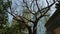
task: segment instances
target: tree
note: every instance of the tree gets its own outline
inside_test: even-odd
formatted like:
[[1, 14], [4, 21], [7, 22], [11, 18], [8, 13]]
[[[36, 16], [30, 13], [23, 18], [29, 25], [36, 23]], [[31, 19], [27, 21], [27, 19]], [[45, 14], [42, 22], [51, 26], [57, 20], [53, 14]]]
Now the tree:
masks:
[[4, 0], [0, 0], [0, 28], [3, 28], [4, 24], [5, 26], [8, 21], [8, 13], [6, 12], [8, 7], [9, 7], [9, 3], [8, 2], [4, 2]]
[[[49, 6], [49, 2], [46, 0], [47, 4], [47, 7], [42, 8], [40, 9], [38, 4], [38, 0], [31, 0], [31, 5], [28, 5], [28, 0], [24, 0], [22, 1], [23, 5], [22, 6], [29, 11], [30, 14], [32, 14], [34, 19], [30, 18], [32, 19], [29, 19], [25, 17], [14, 13], [14, 11], [12, 11], [12, 7], [10, 7], [11, 12], [7, 12], [10, 14], [16, 19], [14, 20], [21, 21], [19, 22], [25, 25], [23, 26], [26, 26], [28, 28], [29, 32], [29, 34], [36, 34], [37, 26], [38, 21], [43, 17], [48, 15], [45, 14], [50, 10], [50, 6], [51, 7], [57, 2], [54, 0], [52, 1], [54, 2], [50, 5]], [[25, 24], [30, 22], [34, 24], [33, 29], [33, 33], [31, 28], [32, 27], [28, 25], [30, 24]], [[38, 10], [36, 11], [34, 11], [34, 7], [36, 5]], [[32, 4], [33, 5], [33, 9], [32, 7], [33, 10], [31, 10]], [[27, 19], [28, 22], [26, 22]], [[36, 4], [33, 4], [34, 3]], [[36, 9], [35, 8], [35, 10], [36, 10]]]
[[[15, 33], [15, 34], [20, 34], [18, 33], [23, 34], [27, 34], [28, 32], [27, 28], [25, 28], [27, 27], [23, 25], [25, 24], [19, 23], [21, 22], [14, 19], [16, 18], [13, 18], [12, 24], [10, 28], [10, 29], [14, 28], [13, 29]], [[15, 32], [15, 31], [16, 31], [17, 32]], [[13, 33], [13, 32], [12, 31], [12, 33]]]
[[8, 13], [6, 12], [8, 7], [10, 6], [10, 1], [8, 0], [6, 3], [5, 0], [0, 0], [0, 34], [5, 34], [5, 32], [6, 32], [8, 27], [7, 26], [6, 24], [8, 23]]

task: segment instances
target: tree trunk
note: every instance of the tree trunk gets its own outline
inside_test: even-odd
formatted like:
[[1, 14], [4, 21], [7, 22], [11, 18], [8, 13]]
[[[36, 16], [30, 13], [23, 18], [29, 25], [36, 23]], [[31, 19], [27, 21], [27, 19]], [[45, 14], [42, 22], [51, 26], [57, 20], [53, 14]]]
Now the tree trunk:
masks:
[[29, 33], [30, 34], [37, 34], [37, 22], [35, 22], [33, 28], [33, 32], [31, 28], [32, 27], [27, 26]]
[[37, 34], [37, 24], [34, 24], [33, 29], [33, 34]]
[[34, 26], [33, 29], [33, 33], [31, 27], [28, 28], [29, 34], [37, 34], [37, 26]]
[[31, 27], [27, 27], [29, 32], [29, 34], [32, 34], [32, 30]]
[[29, 34], [32, 34], [32, 31], [30, 27], [29, 32]]

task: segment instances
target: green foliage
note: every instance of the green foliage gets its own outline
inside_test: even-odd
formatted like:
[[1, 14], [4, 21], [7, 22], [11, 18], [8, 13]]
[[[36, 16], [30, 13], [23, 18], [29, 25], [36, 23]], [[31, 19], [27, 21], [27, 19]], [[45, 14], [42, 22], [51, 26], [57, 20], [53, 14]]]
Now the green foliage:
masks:
[[11, 7], [12, 3], [11, 1], [8, 1], [7, 4], [8, 7]]
[[8, 7], [12, 6], [11, 5], [11, 1], [3, 2], [6, 0], [0, 0], [0, 28], [4, 28], [3, 27], [7, 22], [8, 24], [8, 13], [6, 12]]
[[9, 31], [10, 31], [11, 34], [27, 34], [24, 32], [21, 31], [26, 31], [26, 27], [23, 25], [25, 24], [23, 24], [19, 21], [13, 19], [12, 22], [12, 24]]
[[[11, 1], [7, 0], [7, 2], [4, 2], [4, 0], [0, 0], [0, 34], [26, 34], [27, 33], [21, 32], [25, 30], [25, 27], [24, 24], [20, 23], [20, 21], [17, 21], [15, 20], [13, 22], [10, 28], [7, 24], [8, 23], [8, 13], [6, 12], [8, 7], [11, 7], [12, 2]], [[21, 30], [23, 30], [21, 31]]]

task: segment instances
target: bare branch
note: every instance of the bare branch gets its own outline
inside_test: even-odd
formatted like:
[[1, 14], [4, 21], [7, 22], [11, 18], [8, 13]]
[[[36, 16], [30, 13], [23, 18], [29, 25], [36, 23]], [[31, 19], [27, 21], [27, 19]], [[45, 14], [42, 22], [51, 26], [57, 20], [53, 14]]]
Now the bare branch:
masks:
[[38, 5], [37, 0], [36, 0], [36, 4], [39, 11], [40, 9]]
[[11, 13], [12, 12], [6, 11], [7, 12], [12, 15], [12, 16], [16, 18], [16, 16]]
[[[53, 6], [55, 3], [52, 3], [51, 5], [48, 6], [47, 7], [43, 8], [40, 11], [36, 12], [38, 13], [43, 10], [46, 10], [43, 15], [42, 14], [39, 17], [38, 16], [36, 20], [38, 20], [43, 17], [44, 14], [46, 14], [52, 5]], [[46, 9], [47, 9], [47, 10]]]
[[32, 12], [29, 8], [27, 2], [26, 2], [23, 0], [23, 3], [27, 4], [26, 5], [27, 10], [28, 9], [31, 14], [36, 15], [33, 13]]
[[13, 13], [11, 12], [13, 12], [10, 6], [10, 9], [11, 13], [7, 11], [8, 13], [12, 15], [12, 16], [18, 20], [22, 21], [26, 21], [23, 19], [25, 19], [30, 22], [34, 23], [34, 21], [28, 19], [22, 16], [18, 16], [17, 14]]
[[23, 21], [16, 19], [18, 18], [14, 18], [15, 20], [20, 21], [20, 23], [24, 24], [24, 25], [29, 27], [28, 23], [27, 25], [26, 22], [22, 20]]
[[54, 3], [57, 1], [53, 0], [53, 4]]
[[29, 7], [31, 7], [34, 1], [34, 0], [31, 2], [31, 6]]
[[[40, 10], [41, 12], [42, 10], [47, 9], [46, 12], [43, 14], [43, 15], [39, 16], [36, 21], [37, 21], [44, 16], [44, 14], [46, 14], [52, 5], [53, 6], [55, 3], [52, 3], [51, 5], [48, 6], [48, 7], [46, 7]], [[48, 8], [48, 9], [47, 8]]]
[[35, 22], [33, 21], [21, 16], [18, 17], [23, 17], [21, 18], [25, 19], [30, 22]]
[[33, 5], [33, 11], [36, 13], [34, 9], [35, 5], [34, 3]]
[[55, 2], [50, 5], [46, 7], [41, 9], [39, 12], [45, 9], [49, 8], [55, 4]]
[[41, 10], [41, 11], [47, 8], [49, 8], [56, 3], [52, 3], [51, 5], [42, 9]]
[[49, 4], [48, 0], [46, 0], [48, 7], [49, 5]]
[[36, 5], [38, 9], [38, 13], [39, 11], [41, 15], [41, 12], [37, 2], [39, 0], [36, 0]]
[[[20, 21], [20, 23], [24, 24], [26, 26], [30, 26], [27, 24], [26, 23], [24, 20], [24, 17], [20, 16], [15, 16], [16, 14], [15, 15], [8, 11], [5, 12], [7, 12], [13, 16], [15, 20]], [[25, 18], [25, 19], [29, 21], [31, 20], [29, 20]], [[32, 22], [33, 21], [31, 21], [31, 22]]]

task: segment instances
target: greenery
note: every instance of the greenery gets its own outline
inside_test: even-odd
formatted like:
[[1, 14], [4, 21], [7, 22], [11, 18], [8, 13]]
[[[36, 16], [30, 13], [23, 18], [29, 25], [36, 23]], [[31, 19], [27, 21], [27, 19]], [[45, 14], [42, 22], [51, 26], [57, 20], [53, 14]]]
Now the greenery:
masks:
[[11, 1], [3, 2], [6, 0], [0, 0], [0, 34], [8, 34], [10, 32], [8, 32], [10, 28], [7, 26], [8, 20], [8, 15], [7, 10], [8, 12], [7, 8], [11, 6]]
[[[12, 6], [12, 1], [11, 0], [8, 0], [6, 1], [6, 0], [0, 0], [0, 34], [28, 34], [28, 33], [31, 34], [31, 33], [36, 34], [36, 31], [37, 31], [37, 24], [38, 24], [38, 22], [42, 17], [49, 16], [45, 14], [50, 10], [50, 6], [45, 9], [45, 8], [41, 10], [39, 9], [40, 7], [38, 6], [38, 4], [37, 4], [37, 0], [36, 0], [36, 5], [37, 5], [38, 10], [34, 14], [33, 11], [29, 8], [29, 5], [27, 5], [28, 3], [26, 3], [27, 6], [26, 6], [26, 8], [25, 7], [23, 8], [23, 16], [22, 17], [16, 14], [14, 15], [14, 14], [10, 13], [13, 16], [12, 22], [9, 23], [12, 23], [10, 27], [9, 24], [8, 24], [9, 22], [8, 22], [8, 13], [9, 13], [8, 8], [10, 8], [11, 9], [11, 6]], [[59, 7], [60, 5], [59, 4], [56, 4], [56, 8], [60, 9], [60, 7]], [[31, 16], [32, 13], [34, 15], [33, 18], [31, 19], [32, 16]], [[35, 25], [32, 27], [32, 23]], [[33, 5], [35, 2], [32, 2]], [[24, 1], [23, 2], [25, 3]], [[30, 29], [33, 28], [33, 29]], [[26, 8], [28, 8], [26, 9]], [[46, 12], [46, 11], [48, 11]], [[43, 22], [43, 20], [42, 21]], [[32, 31], [33, 30], [33, 32]], [[16, 5], [17, 5], [17, 4]], [[13, 8], [12, 9], [13, 9]], [[34, 8], [33, 8], [34, 9]], [[36, 8], [35, 8], [36, 9]], [[30, 10], [29, 10], [30, 9]], [[30, 10], [31, 10], [31, 11]], [[30, 11], [30, 12], [29, 12]], [[32, 12], [31, 11], [32, 11]], [[45, 11], [45, 12], [44, 12]], [[17, 17], [18, 16], [18, 17]], [[46, 19], [45, 19], [46, 20]], [[41, 22], [41, 21], [40, 22]], [[29, 33], [30, 32], [30, 33]]]

